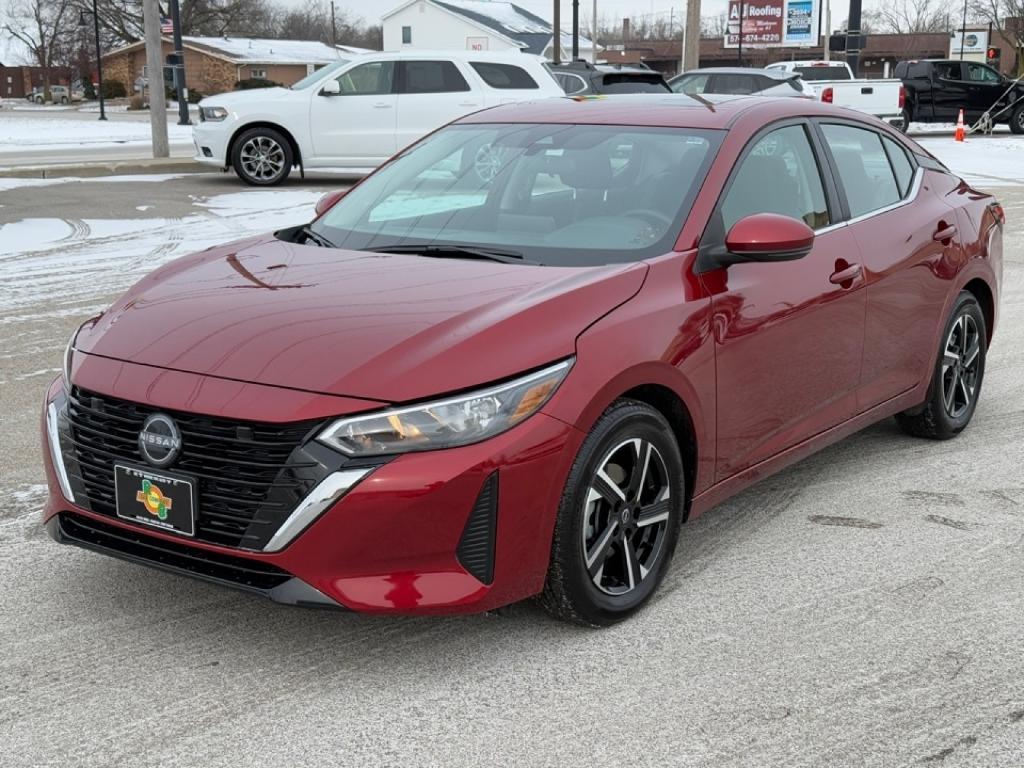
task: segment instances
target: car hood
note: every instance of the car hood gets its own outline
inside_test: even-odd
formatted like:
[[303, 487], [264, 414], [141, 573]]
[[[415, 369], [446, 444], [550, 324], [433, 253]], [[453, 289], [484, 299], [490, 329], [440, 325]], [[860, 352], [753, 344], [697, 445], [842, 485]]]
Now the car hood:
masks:
[[200, 105], [204, 107], [213, 107], [218, 106], [229, 110], [238, 107], [264, 103], [270, 101], [286, 100], [297, 96], [300, 92], [280, 87], [265, 88], [242, 90], [222, 93], [207, 97], [201, 100]]
[[287, 243], [266, 237], [209, 250], [167, 264], [139, 282], [93, 323], [84, 326], [76, 341], [77, 351], [135, 363], [236, 380], [388, 402], [404, 402], [494, 382], [574, 354], [576, 337], [589, 325], [638, 293], [648, 269], [644, 263], [583, 268], [561, 268], [339, 250]]

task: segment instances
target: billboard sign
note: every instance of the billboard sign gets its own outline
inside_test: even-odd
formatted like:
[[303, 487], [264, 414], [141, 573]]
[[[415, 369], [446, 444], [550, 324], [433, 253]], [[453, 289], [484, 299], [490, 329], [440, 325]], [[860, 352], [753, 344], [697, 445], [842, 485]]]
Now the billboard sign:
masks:
[[965, 32], [961, 30], [957, 30], [952, 33], [950, 44], [950, 56], [957, 56], [962, 52], [965, 54], [984, 54], [988, 46], [988, 33], [984, 30], [968, 30]]
[[741, 25], [741, 8], [743, 16], [742, 23], [743, 46], [753, 48], [782, 47], [811, 47], [818, 43], [821, 0], [733, 0], [729, 0], [727, 11], [727, 30], [724, 42], [726, 48], [738, 48]]

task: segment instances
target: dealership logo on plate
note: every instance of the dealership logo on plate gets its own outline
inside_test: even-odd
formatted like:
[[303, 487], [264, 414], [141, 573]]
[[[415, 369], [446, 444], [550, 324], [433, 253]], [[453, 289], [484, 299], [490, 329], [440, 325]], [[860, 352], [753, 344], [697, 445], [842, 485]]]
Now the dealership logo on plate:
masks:
[[173, 503], [171, 499], [165, 496], [159, 487], [148, 480], [142, 480], [142, 489], [136, 493], [136, 500], [144, 505], [148, 512], [162, 520], [166, 520], [169, 511], [172, 507]]
[[182, 442], [180, 432], [174, 420], [165, 414], [156, 413], [147, 418], [138, 437], [139, 450], [143, 458], [153, 466], [165, 467], [171, 464], [177, 457], [180, 451]]

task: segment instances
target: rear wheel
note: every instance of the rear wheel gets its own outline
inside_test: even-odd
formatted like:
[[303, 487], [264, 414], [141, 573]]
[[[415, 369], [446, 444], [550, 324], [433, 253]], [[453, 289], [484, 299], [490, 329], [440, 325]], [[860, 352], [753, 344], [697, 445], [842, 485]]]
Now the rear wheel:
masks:
[[238, 176], [248, 184], [256, 186], [271, 186], [279, 184], [287, 178], [293, 164], [293, 154], [290, 143], [281, 133], [275, 130], [261, 127], [247, 130], [235, 141], [232, 151], [232, 165]]
[[1024, 105], [1021, 105], [1012, 113], [1009, 124], [1011, 132], [1015, 134], [1024, 134]]
[[932, 439], [949, 439], [960, 433], [971, 420], [976, 407], [984, 375], [987, 338], [985, 319], [977, 300], [971, 293], [965, 291], [960, 294], [945, 328], [941, 347], [924, 407], [913, 412], [898, 414], [896, 419], [900, 427], [909, 434]]
[[582, 445], [569, 476], [559, 508], [548, 575], [540, 602], [556, 618], [591, 626], [607, 626], [632, 616], [652, 595], [668, 570], [678, 536], [685, 496], [685, 478], [680, 450], [668, 422], [657, 410], [637, 401], [619, 400], [604, 413]]

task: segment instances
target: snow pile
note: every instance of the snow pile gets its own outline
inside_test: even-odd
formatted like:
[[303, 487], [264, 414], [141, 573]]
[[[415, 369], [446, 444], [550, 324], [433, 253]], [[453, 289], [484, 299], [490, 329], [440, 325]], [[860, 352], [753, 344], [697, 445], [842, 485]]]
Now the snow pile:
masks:
[[1013, 186], [1024, 184], [1024, 136], [1002, 134], [993, 136], [973, 135], [963, 142], [956, 142], [952, 136], [942, 137], [917, 138], [918, 143], [940, 160], [955, 173], [973, 185], [982, 188]]
[[[0, 115], [0, 154], [20, 152], [30, 148], [53, 149], [64, 149], [85, 146], [91, 147], [132, 144], [148, 145], [151, 141], [150, 122], [106, 121], [79, 119], [48, 118], [42, 119], [26, 115]], [[191, 143], [191, 127], [169, 124], [168, 137], [172, 143]]]
[[510, 2], [500, 2], [488, 0], [439, 0], [440, 4], [456, 10], [460, 10], [488, 18], [507, 30], [516, 33], [551, 33], [553, 27], [549, 23], [532, 15]]

